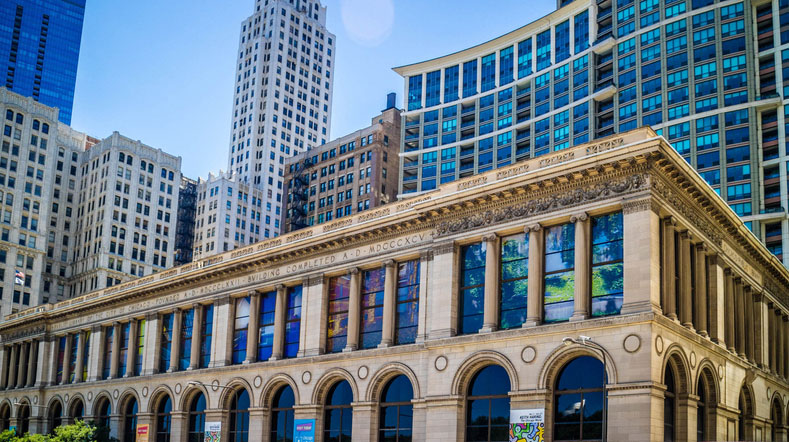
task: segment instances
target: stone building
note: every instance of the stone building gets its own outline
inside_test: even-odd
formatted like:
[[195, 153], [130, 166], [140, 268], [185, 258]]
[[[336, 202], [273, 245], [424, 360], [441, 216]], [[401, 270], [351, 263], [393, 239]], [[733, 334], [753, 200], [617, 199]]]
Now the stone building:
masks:
[[396, 200], [398, 183], [400, 132], [401, 123], [400, 110], [394, 107], [395, 97], [393, 93], [388, 95], [388, 107], [380, 114], [372, 118], [369, 126], [287, 159], [284, 166], [285, 173], [284, 177], [286, 201], [282, 216], [282, 232], [288, 233], [305, 227], [329, 222], [365, 211]]
[[411, 435], [414, 440], [506, 440], [510, 410], [543, 410], [545, 440], [600, 439], [605, 428], [608, 440], [786, 440], [789, 357], [789, 272], [670, 145], [650, 129], [639, 129], [450, 183], [422, 195], [319, 226], [315, 226], [52, 305], [12, 314], [0, 327], [0, 425], [41, 433], [78, 417], [107, 424], [122, 442], [133, 441], [136, 425], [147, 425], [155, 440], [182, 442], [201, 439], [205, 423], [219, 423], [223, 440], [275, 441], [300, 418], [314, 424], [318, 440], [384, 440]]

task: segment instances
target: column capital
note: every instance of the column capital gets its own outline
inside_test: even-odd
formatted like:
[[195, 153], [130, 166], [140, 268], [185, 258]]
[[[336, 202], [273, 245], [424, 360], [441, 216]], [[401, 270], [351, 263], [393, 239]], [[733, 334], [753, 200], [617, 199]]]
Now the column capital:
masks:
[[526, 226], [524, 229], [524, 233], [537, 232], [539, 232], [542, 228], [541, 224], [540, 223], [536, 223], [530, 226]]
[[324, 278], [324, 273], [315, 274], [307, 275], [303, 278], [303, 285], [305, 288], [308, 287], [316, 286], [322, 283]]
[[351, 276], [358, 274], [360, 271], [361, 270], [357, 267], [352, 267], [348, 269], [347, 273], [350, 277]]
[[659, 204], [650, 196], [645, 197], [641, 197], [638, 199], [627, 199], [622, 202], [622, 210], [624, 214], [636, 213], [646, 211], [651, 211], [657, 214], [659, 213]]
[[145, 319], [148, 321], [150, 321], [154, 320], [158, 318], [159, 314], [158, 312], [150, 312], [145, 315]]
[[384, 268], [390, 267], [394, 267], [396, 263], [395, 261], [391, 259], [388, 259], [383, 261], [382, 266]]
[[121, 322], [117, 321], [113, 321], [112, 324], [113, 327], [119, 327], [121, 324]]
[[483, 235], [481, 239], [485, 242], [495, 242], [497, 239], [498, 238], [496, 234], [494, 233], [488, 233], [490, 234]]
[[677, 226], [677, 222], [676, 218], [670, 215], [665, 217], [661, 221], [668, 226], [675, 227]]
[[275, 285], [274, 289], [277, 291], [284, 290], [286, 289], [286, 287], [285, 285], [280, 283], [280, 284]]
[[256, 289], [251, 289], [246, 292], [246, 296], [248, 296], [250, 297], [258, 295], [260, 292]]
[[440, 243], [436, 244], [433, 248], [433, 253], [436, 255], [440, 255], [449, 253], [453, 253], [455, 250], [455, 245], [454, 241], [447, 241]]
[[433, 260], [433, 251], [431, 250], [426, 250], [421, 252], [420, 253], [420, 261], [424, 262]]
[[93, 325], [91, 328], [91, 332], [94, 333], [99, 333], [102, 328], [103, 327], [99, 324], [100, 325]]
[[710, 249], [709, 248], [704, 242], [700, 242], [694, 245], [698, 253], [708, 253]]
[[574, 223], [578, 222], [582, 222], [586, 221], [589, 217], [587, 213], [585, 212], [579, 212], [581, 213], [574, 214], [570, 216], [570, 222]]
[[752, 294], [754, 302], [761, 302], [764, 296], [763, 292], [759, 290], [756, 290], [752, 292]]
[[214, 300], [214, 303], [215, 307], [218, 307], [232, 303], [231, 302], [231, 297], [228, 295], [226, 295], [221, 297]]
[[688, 229], [683, 231], [679, 232], [680, 239], [684, 239], [690, 241], [694, 240], [693, 239], [693, 236]]
[[191, 305], [191, 308], [196, 310], [202, 307], [204, 305], [196, 302]]
[[733, 271], [730, 267], [726, 267], [725, 269], [724, 267], [724, 274], [727, 276], [731, 276], [733, 275]]

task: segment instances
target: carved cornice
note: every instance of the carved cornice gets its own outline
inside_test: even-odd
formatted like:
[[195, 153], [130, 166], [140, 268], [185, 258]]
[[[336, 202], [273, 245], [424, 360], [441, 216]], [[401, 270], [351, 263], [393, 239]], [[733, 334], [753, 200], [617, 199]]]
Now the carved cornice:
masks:
[[506, 222], [511, 220], [529, 217], [571, 207], [601, 199], [630, 193], [649, 188], [650, 177], [648, 173], [637, 173], [620, 178], [609, 180], [589, 186], [579, 184], [577, 188], [569, 190], [565, 189], [557, 189], [554, 194], [513, 205], [485, 211], [454, 219], [439, 222], [436, 228], [438, 237], [440, 237]]
[[650, 196], [642, 199], [630, 200], [626, 200], [622, 202], [622, 208], [623, 214], [629, 214], [647, 211], [651, 211], [655, 213], [659, 213], [659, 204]]
[[720, 245], [721, 241], [721, 236], [719, 232], [697, 212], [698, 207], [691, 207], [691, 203], [683, 197], [679, 196], [675, 190], [662, 179], [654, 179], [652, 182], [652, 188], [656, 194], [665, 200], [668, 205], [682, 214], [691, 224], [702, 232], [716, 245]]
[[9, 333], [5, 333], [0, 335], [0, 339], [2, 339], [2, 342], [7, 342], [38, 335], [45, 333], [46, 329], [46, 325], [40, 325], [25, 329], [16, 331]]

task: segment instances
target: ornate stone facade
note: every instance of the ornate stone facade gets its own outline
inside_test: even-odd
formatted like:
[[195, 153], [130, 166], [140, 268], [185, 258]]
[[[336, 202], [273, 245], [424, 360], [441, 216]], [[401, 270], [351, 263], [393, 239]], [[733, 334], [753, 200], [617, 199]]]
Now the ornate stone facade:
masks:
[[[205, 399], [204, 421], [221, 423], [226, 438], [239, 418], [232, 410], [239, 391], [247, 391], [249, 441], [268, 441], [279, 409], [273, 405], [286, 385], [293, 391], [295, 419], [315, 419], [319, 441], [327, 424], [327, 396], [345, 381], [352, 396], [353, 440], [379, 440], [383, 394], [391, 381], [402, 374], [412, 386], [413, 440], [466, 440], [469, 386], [484, 367], [497, 365], [509, 379], [509, 409], [545, 408], [545, 440], [554, 440], [557, 411], [556, 388], [563, 369], [581, 355], [605, 360], [608, 440], [664, 440], [664, 431], [674, 431], [676, 440], [695, 441], [700, 427], [709, 440], [755, 440], [786, 439], [789, 364], [789, 273], [744, 226], [739, 219], [663, 139], [647, 128], [563, 151], [554, 158], [538, 158], [447, 185], [419, 197], [385, 206], [379, 218], [366, 213], [350, 217], [348, 226], [329, 231], [317, 226], [66, 301], [18, 313], [0, 325], [0, 423], [45, 433], [53, 424], [80, 416], [107, 420], [114, 435], [125, 441], [131, 423], [150, 424], [154, 435], [161, 419], [170, 418], [169, 441], [186, 442], [195, 414], [189, 411], [200, 393]], [[596, 306], [596, 221], [610, 213], [622, 217], [620, 304], [601, 315]], [[555, 321], [546, 313], [552, 231], [564, 225], [573, 225], [572, 248], [574, 281], [566, 320]], [[522, 324], [504, 326], [502, 263], [505, 239], [515, 236], [528, 243], [528, 279], [519, 287], [525, 303]], [[482, 263], [480, 330], [463, 334], [467, 312], [464, 255], [472, 246], [486, 251]], [[404, 330], [400, 295], [406, 284], [416, 296], [412, 331]], [[367, 292], [381, 293], [379, 328], [369, 332]], [[299, 322], [291, 317], [295, 292], [301, 293]], [[598, 347], [561, 341], [587, 335]], [[347, 326], [338, 330], [332, 317], [347, 313]], [[405, 282], [402, 271], [405, 264], [419, 269]], [[169, 398], [173, 409], [162, 415], [160, 405]], [[667, 399], [673, 404], [673, 416], [663, 415]], [[371, 290], [372, 275], [380, 275], [380, 286]]]

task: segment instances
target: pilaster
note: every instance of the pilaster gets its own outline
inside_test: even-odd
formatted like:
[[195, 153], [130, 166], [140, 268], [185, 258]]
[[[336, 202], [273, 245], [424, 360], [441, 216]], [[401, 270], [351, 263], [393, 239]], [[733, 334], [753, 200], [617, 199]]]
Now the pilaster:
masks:
[[105, 335], [104, 326], [96, 325], [91, 328], [91, 338], [89, 347], [88, 364], [88, 382], [94, 382], [100, 380], [103, 367], [105, 350]]
[[663, 232], [663, 254], [662, 258], [663, 266], [662, 282], [663, 286], [662, 300], [662, 304], [665, 315], [672, 320], [678, 320], [677, 313], [677, 296], [675, 242], [676, 236], [675, 232], [676, 220], [670, 216], [662, 220]]
[[360, 285], [361, 274], [359, 269], [355, 267], [349, 270], [349, 279], [350, 277], [349, 290], [348, 325], [346, 346], [342, 352], [356, 351], [359, 347], [361, 303], [361, 283]]
[[695, 287], [696, 319], [696, 328], [698, 333], [704, 337], [708, 336], [708, 302], [707, 283], [707, 265], [706, 261], [707, 253], [707, 248], [704, 243], [700, 243], [695, 246], [696, 259], [695, 262]]
[[428, 339], [428, 332], [431, 328], [429, 324], [430, 316], [428, 313], [430, 304], [428, 299], [429, 287], [429, 275], [431, 275], [433, 263], [433, 251], [427, 251], [420, 254], [419, 263], [419, 281], [418, 320], [416, 342], [421, 343]]
[[249, 292], [247, 296], [250, 298], [249, 319], [247, 332], [246, 353], [246, 357], [243, 363], [246, 364], [252, 363], [257, 361], [257, 351], [259, 336], [260, 296], [258, 292], [253, 290]]
[[528, 267], [527, 296], [527, 318], [522, 327], [534, 327], [542, 323], [544, 280], [544, 233], [540, 224], [535, 224], [524, 229], [524, 232], [529, 235]]
[[723, 307], [725, 302], [725, 279], [724, 270], [721, 264], [719, 256], [715, 253], [710, 253], [707, 258], [708, 268], [708, 289], [709, 313], [710, 323], [708, 324], [709, 334], [712, 341], [725, 347], [726, 345], [724, 336], [725, 320], [725, 312]]
[[482, 237], [485, 248], [485, 267], [483, 309], [483, 324], [479, 332], [484, 333], [492, 332], [498, 330], [499, 316], [499, 268], [500, 246], [500, 239], [494, 234], [489, 234]]
[[212, 342], [211, 347], [211, 359], [209, 363], [209, 368], [226, 366], [230, 364], [230, 356], [232, 349], [232, 341], [234, 318], [232, 311], [234, 306], [232, 300], [229, 296], [225, 296], [215, 301], [213, 310], [214, 310]]
[[589, 217], [586, 213], [582, 213], [571, 216], [570, 221], [575, 224], [575, 256], [574, 267], [575, 271], [574, 292], [574, 303], [573, 314], [568, 320], [572, 322], [586, 320], [590, 315], [590, 306], [591, 296], [590, 283], [591, 259], [590, 250], [591, 242], [590, 231], [591, 225]]
[[649, 197], [635, 200], [627, 200], [622, 203], [623, 219], [623, 254], [624, 292], [621, 313], [626, 314], [640, 312], [661, 312], [660, 232], [660, 221], [656, 202]]
[[394, 339], [395, 324], [396, 308], [397, 272], [397, 264], [392, 260], [387, 260], [383, 263], [385, 272], [384, 293], [383, 321], [382, 328], [382, 339], [379, 348], [384, 348], [394, 345]]
[[178, 307], [173, 313], [172, 337], [171, 342], [170, 363], [167, 369], [168, 372], [174, 372], [179, 370], [179, 362], [181, 354], [181, 333], [183, 317], [183, 311]]
[[193, 323], [191, 347], [190, 358], [190, 363], [187, 370], [194, 370], [200, 368], [201, 345], [202, 337], [202, 327], [204, 319], [204, 310], [203, 305], [197, 303], [192, 306], [194, 311], [193, 316]]
[[323, 273], [306, 276], [303, 281], [302, 316], [300, 324], [300, 343], [297, 357], [321, 355], [325, 352], [327, 335], [327, 315], [328, 311], [327, 292], [327, 285]]
[[274, 332], [272, 350], [271, 360], [283, 359], [285, 333], [285, 329], [287, 310], [287, 288], [281, 284], [276, 287], [275, 310]]
[[693, 331], [693, 307], [691, 269], [691, 257], [692, 237], [688, 231], [682, 231], [679, 236], [679, 254], [678, 267], [680, 291], [680, 310], [679, 315], [681, 324], [685, 327]]
[[430, 269], [430, 279], [427, 286], [431, 314], [430, 319], [429, 339], [436, 339], [450, 337], [456, 334], [458, 319], [458, 257], [457, 248], [453, 241], [447, 241], [435, 245], [433, 249], [434, 256]]
[[80, 383], [83, 381], [84, 363], [84, 352], [86, 351], [85, 344], [86, 338], [86, 334], [84, 330], [83, 330], [78, 333], [77, 352], [77, 358], [75, 366], [75, 383]]
[[[167, 369], [163, 367], [159, 367], [160, 359], [159, 354], [161, 346], [162, 322], [162, 317], [157, 313], [149, 313], [146, 317], [145, 331], [143, 353], [143, 364], [142, 375], [145, 376], [155, 374]], [[172, 341], [171, 343], [171, 352], [172, 350]]]

